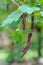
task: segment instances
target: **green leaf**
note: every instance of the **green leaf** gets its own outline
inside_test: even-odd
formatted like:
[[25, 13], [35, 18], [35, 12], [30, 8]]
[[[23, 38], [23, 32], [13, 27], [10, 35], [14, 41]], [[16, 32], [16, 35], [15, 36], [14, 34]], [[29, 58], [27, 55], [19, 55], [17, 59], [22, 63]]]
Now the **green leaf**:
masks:
[[19, 17], [18, 21], [15, 22], [14, 20], [9, 26], [13, 28], [18, 26], [21, 20]]
[[40, 13], [43, 18], [43, 12], [40, 12]]
[[20, 5], [18, 9], [22, 12], [25, 13], [25, 12], [29, 14], [31, 14], [35, 11], [39, 11], [41, 9], [37, 7], [30, 7], [29, 5], [25, 4], [21, 6]]
[[19, 21], [18, 20], [22, 14], [22, 12], [18, 11], [14, 11], [16, 12], [13, 12], [3, 21], [1, 27], [2, 25], [2, 27], [12, 23], [13, 21], [17, 22], [15, 21]]

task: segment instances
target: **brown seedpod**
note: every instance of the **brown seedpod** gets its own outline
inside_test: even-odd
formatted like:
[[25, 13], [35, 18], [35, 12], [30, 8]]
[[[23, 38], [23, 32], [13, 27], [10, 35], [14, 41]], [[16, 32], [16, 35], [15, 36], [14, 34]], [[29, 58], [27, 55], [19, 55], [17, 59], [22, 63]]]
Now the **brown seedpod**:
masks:
[[31, 43], [30, 41], [24, 49], [20, 57], [22, 58], [26, 53], [30, 47]]
[[24, 31], [26, 28], [26, 17], [24, 13], [22, 16], [22, 25]]

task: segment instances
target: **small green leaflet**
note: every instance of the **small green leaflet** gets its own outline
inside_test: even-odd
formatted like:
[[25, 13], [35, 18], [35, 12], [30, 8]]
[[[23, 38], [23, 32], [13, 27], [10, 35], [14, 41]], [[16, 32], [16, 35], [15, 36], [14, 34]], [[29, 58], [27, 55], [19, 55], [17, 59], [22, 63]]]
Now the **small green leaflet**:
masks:
[[40, 12], [40, 13], [43, 18], [43, 12]]
[[20, 5], [18, 9], [22, 12], [24, 13], [27, 12], [29, 14], [31, 14], [35, 11], [39, 11], [41, 9], [37, 7], [30, 7], [29, 5], [25, 4], [21, 6]]
[[1, 27], [5, 26], [12, 23], [13, 21], [17, 22], [15, 21], [19, 21], [18, 20], [21, 16], [23, 13], [19, 11], [14, 11], [16, 12], [12, 12], [2, 23]]

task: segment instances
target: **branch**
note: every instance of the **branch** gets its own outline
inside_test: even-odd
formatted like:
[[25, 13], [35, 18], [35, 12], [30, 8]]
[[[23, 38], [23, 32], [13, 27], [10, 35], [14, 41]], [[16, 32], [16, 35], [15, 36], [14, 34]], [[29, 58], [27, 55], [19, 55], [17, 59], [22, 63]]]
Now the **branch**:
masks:
[[18, 8], [19, 6], [19, 5], [18, 2], [17, 4], [15, 0], [11, 0]]

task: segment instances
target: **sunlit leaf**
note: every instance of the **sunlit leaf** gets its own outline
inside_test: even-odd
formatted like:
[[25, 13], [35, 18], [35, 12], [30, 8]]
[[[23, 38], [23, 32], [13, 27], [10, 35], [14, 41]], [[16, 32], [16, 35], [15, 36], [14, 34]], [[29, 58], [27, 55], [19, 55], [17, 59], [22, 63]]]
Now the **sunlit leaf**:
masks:
[[2, 25], [2, 27], [7, 25], [13, 22], [13, 21], [17, 22], [15, 21], [19, 21], [18, 20], [22, 14], [22, 12], [18, 11], [14, 11], [16, 12], [13, 12], [3, 21], [1, 27]]
[[30, 7], [29, 5], [25, 4], [24, 4], [18, 8], [21, 12], [25, 13], [25, 12], [29, 14], [31, 14], [35, 11], [39, 11], [41, 9], [37, 7]]

